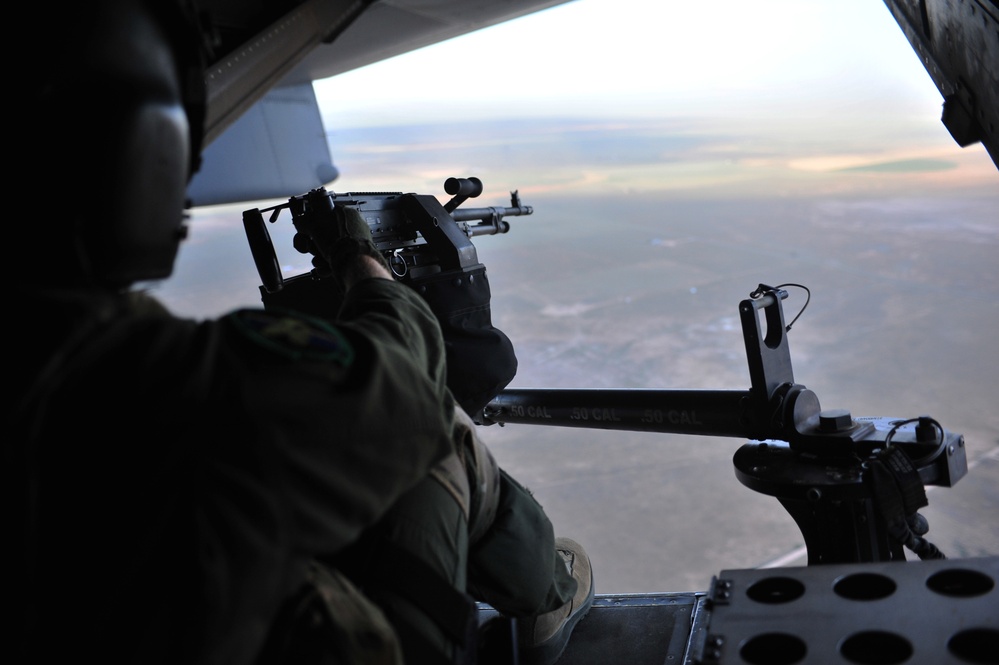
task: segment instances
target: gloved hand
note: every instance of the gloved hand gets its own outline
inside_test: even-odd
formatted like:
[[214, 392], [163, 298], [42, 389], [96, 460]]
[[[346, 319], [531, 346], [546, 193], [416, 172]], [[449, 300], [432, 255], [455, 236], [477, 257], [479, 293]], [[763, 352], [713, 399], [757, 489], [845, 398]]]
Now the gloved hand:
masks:
[[314, 256], [313, 265], [321, 271], [340, 276], [346, 271], [353, 271], [356, 257], [363, 255], [371, 256], [388, 269], [388, 264], [373, 243], [369, 226], [356, 209], [342, 206], [334, 206], [325, 189], [320, 188], [307, 193], [304, 210], [294, 216], [293, 222], [297, 231], [292, 244], [300, 253], [309, 253]]

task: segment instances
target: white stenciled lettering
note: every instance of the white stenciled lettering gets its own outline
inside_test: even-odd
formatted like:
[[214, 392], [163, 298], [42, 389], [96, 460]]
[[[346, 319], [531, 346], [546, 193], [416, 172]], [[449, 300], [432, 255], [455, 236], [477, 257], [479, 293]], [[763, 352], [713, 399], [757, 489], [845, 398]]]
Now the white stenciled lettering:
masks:
[[601, 422], [620, 422], [622, 419], [615, 409], [598, 407], [589, 408], [581, 407], [573, 407], [570, 412], [570, 419], [575, 420], [587, 421], [591, 420]]
[[694, 411], [678, 410], [672, 410], [667, 413], [667, 418], [671, 424], [688, 425], [699, 425], [703, 424], [698, 420]]
[[548, 410], [547, 406], [535, 406], [511, 405], [509, 409], [512, 416], [522, 418], [538, 418], [551, 419], [552, 417]]
[[597, 421], [606, 422], [619, 422], [621, 419], [614, 409], [600, 408], [593, 408], [593, 419]]
[[678, 410], [671, 410], [665, 411], [658, 409], [648, 409], [643, 412], [641, 422], [648, 424], [659, 424], [668, 423], [674, 425], [689, 425], [698, 426], [704, 424], [697, 418], [696, 411]]

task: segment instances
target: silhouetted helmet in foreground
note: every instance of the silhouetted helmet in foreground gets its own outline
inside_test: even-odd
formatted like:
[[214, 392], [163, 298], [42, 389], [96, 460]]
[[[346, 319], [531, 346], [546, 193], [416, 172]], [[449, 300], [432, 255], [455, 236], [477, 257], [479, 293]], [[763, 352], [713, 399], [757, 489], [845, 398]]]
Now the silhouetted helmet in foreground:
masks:
[[204, 42], [190, 9], [175, 0], [102, 0], [55, 6], [38, 2], [22, 25], [32, 30], [30, 47], [24, 47], [17, 74], [24, 76], [15, 113], [14, 130], [26, 142], [22, 165], [17, 165], [15, 179], [24, 208], [14, 237], [23, 236], [22, 247], [10, 247], [9, 252], [24, 252], [15, 282], [57, 286], [124, 287], [136, 281], [166, 277], [171, 273], [179, 243], [186, 233], [184, 208], [187, 183], [199, 164], [204, 113]]

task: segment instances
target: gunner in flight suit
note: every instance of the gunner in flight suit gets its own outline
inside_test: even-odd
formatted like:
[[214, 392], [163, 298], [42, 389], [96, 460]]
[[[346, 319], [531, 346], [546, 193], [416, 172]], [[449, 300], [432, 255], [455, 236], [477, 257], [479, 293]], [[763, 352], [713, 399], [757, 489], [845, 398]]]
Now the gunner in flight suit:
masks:
[[[430, 655], [442, 662], [473, 661], [472, 643], [452, 633], [438, 608], [416, 607], [405, 580], [376, 573], [397, 553], [462, 597], [475, 597], [518, 619], [526, 661], [554, 661], [594, 597], [587, 555], [573, 542], [556, 538], [539, 504], [492, 462], [448, 381], [447, 348], [437, 312], [411, 288], [393, 280], [372, 244], [366, 225], [344, 213], [335, 229], [303, 228], [343, 285], [345, 296], [336, 322], [291, 312], [243, 309], [206, 322], [177, 318], [133, 284], [169, 276], [185, 227], [184, 202], [187, 182], [199, 165], [205, 104], [203, 80], [205, 44], [183, 2], [104, 0], [72, 5], [50, 15], [37, 3], [26, 25], [41, 26], [34, 51], [20, 65], [13, 127], [30, 141], [14, 176], [12, 310], [19, 314], [8, 335], [16, 397], [3, 408], [15, 432], [4, 448], [11, 526], [21, 565], [10, 567], [7, 601], [19, 621], [19, 648], [23, 662], [62, 662], [93, 657], [109, 663], [256, 663], [275, 654], [289, 605], [309, 581], [317, 562], [374, 603], [394, 630], [409, 663]], [[65, 165], [68, 187], [53, 181]]]

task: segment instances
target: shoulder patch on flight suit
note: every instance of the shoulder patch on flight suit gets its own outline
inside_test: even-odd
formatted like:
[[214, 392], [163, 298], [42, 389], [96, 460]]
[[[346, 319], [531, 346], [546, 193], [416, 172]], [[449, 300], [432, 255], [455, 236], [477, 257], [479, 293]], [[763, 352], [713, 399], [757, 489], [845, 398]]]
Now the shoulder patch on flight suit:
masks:
[[345, 367], [351, 366], [354, 358], [354, 350], [351, 344], [335, 327], [324, 321], [298, 314], [260, 310], [244, 309], [231, 313], [227, 317], [237, 332], [256, 345], [293, 360], [306, 359], [333, 362]]

